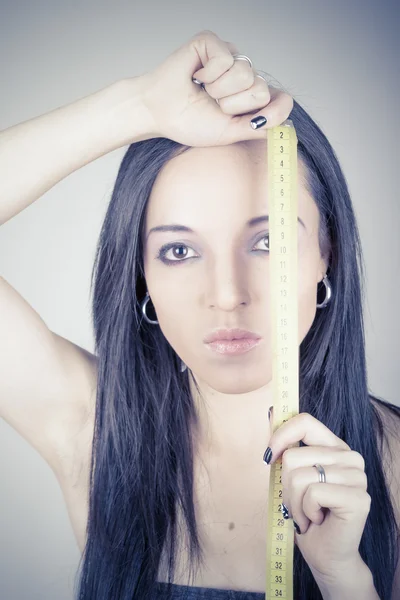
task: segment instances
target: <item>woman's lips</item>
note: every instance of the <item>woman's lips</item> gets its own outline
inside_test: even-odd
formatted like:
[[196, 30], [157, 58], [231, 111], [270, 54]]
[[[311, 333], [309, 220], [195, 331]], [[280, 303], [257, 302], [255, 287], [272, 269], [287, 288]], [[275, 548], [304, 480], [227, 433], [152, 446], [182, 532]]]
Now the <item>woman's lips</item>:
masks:
[[210, 349], [220, 354], [225, 354], [232, 355], [241, 354], [247, 352], [256, 346], [260, 343], [262, 338], [257, 339], [247, 338], [241, 338], [243, 339], [225, 340], [217, 340], [206, 344]]

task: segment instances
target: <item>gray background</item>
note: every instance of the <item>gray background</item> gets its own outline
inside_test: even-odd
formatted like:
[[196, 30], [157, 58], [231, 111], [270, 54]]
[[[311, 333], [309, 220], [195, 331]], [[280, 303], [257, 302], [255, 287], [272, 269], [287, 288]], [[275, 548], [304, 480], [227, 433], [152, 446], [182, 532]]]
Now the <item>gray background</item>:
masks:
[[[306, 1], [248, 1], [229, 0], [118, 2], [16, 1], [0, 2], [0, 107], [1, 130], [92, 93], [120, 78], [141, 74], [154, 67], [199, 30], [210, 29], [238, 46], [239, 51], [251, 57], [255, 68], [270, 73], [300, 102], [324, 131], [336, 151], [348, 182], [360, 227], [367, 270], [366, 330], [369, 383], [372, 392], [400, 405], [398, 351], [399, 328], [398, 305], [399, 230], [398, 163], [399, 116], [399, 7], [390, 2]], [[119, 165], [125, 148], [102, 157], [66, 178], [0, 229], [0, 273], [25, 297], [52, 330], [93, 352], [93, 337], [90, 325], [89, 280], [97, 238]], [[57, 600], [72, 599], [72, 582], [80, 556], [57, 481], [46, 462], [2, 420], [0, 424], [0, 595], [1, 599]]]

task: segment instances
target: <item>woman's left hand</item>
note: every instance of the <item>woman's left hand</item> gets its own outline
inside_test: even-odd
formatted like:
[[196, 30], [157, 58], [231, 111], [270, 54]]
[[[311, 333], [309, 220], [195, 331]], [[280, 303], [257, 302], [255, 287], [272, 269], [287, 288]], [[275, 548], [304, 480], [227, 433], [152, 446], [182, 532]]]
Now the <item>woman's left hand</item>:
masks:
[[[363, 457], [351, 448], [322, 423], [308, 413], [300, 413], [281, 425], [273, 434], [270, 440], [272, 455], [271, 465], [277, 458], [282, 457], [282, 470], [283, 502], [289, 510], [289, 514], [298, 525], [302, 535], [295, 533], [295, 541], [318, 583], [328, 584], [335, 581], [338, 577], [356, 576], [358, 567], [363, 563], [358, 549], [370, 508], [371, 497], [367, 492], [367, 478], [364, 470], [365, 464]], [[314, 464], [320, 464], [325, 468], [326, 482], [319, 482], [319, 474]], [[302, 440], [307, 446], [288, 447]]]

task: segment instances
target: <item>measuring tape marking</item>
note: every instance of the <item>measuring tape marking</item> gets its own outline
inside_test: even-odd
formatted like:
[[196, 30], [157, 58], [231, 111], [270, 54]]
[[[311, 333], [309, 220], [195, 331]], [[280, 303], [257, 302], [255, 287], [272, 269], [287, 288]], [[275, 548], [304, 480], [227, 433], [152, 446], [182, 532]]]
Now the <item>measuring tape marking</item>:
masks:
[[[298, 233], [297, 210], [298, 206], [297, 173], [297, 137], [292, 121], [288, 120], [278, 126], [267, 131], [268, 158], [270, 268], [272, 355], [273, 431], [299, 412], [298, 400], [299, 390], [298, 382], [299, 358], [298, 331], [298, 296], [297, 292], [298, 268]], [[280, 457], [271, 465], [268, 501], [266, 599], [279, 598], [283, 600], [293, 600], [293, 570], [294, 528], [291, 520], [283, 518], [281, 511], [283, 487], [282, 482], [282, 463]]]

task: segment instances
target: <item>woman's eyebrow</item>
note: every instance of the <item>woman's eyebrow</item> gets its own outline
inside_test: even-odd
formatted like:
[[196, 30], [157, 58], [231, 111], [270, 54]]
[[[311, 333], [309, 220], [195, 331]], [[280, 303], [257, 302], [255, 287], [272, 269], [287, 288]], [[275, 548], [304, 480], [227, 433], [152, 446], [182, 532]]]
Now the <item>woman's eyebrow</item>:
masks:
[[[177, 224], [172, 224], [168, 225], [162, 225], [151, 228], [146, 237], [146, 241], [151, 233], [156, 231], [165, 232], [169, 231], [172, 232], [184, 232], [195, 233], [194, 230], [186, 226]], [[263, 222], [269, 222], [269, 215], [263, 215], [251, 219], [247, 221], [246, 226], [251, 227], [259, 224]], [[306, 230], [306, 226], [300, 217], [298, 217], [298, 221]]]
[[[249, 220], [246, 224], [248, 226], [252, 226], [257, 225], [262, 222], [268, 222], [269, 220], [269, 215], [263, 215]], [[300, 224], [306, 229], [306, 227], [303, 221], [299, 216], [297, 219]]]

